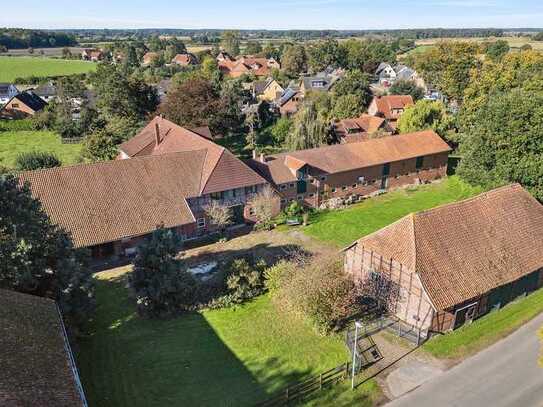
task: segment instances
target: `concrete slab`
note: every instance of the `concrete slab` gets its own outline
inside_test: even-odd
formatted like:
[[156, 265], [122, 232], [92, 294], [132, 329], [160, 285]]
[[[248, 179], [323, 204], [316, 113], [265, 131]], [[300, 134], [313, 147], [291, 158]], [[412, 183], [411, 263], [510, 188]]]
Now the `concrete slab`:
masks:
[[391, 372], [386, 379], [387, 386], [392, 396], [396, 398], [418, 387], [427, 381], [441, 374], [443, 370], [437, 367], [415, 360], [413, 360], [398, 368]]

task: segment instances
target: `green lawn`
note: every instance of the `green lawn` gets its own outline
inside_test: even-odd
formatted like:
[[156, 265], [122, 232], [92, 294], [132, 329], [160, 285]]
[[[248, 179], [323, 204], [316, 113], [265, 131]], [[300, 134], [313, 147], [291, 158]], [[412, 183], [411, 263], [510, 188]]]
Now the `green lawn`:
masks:
[[[349, 356], [340, 337], [320, 337], [309, 325], [278, 312], [266, 295], [245, 305], [234, 308], [185, 315], [175, 319], [163, 321], [141, 319], [135, 313], [135, 306], [128, 298], [123, 278], [110, 271], [99, 275], [97, 294], [98, 308], [96, 318], [91, 327], [91, 335], [80, 342], [78, 364], [90, 406], [164, 406], [168, 405], [235, 406], [251, 405], [266, 398], [287, 384], [332, 368], [346, 361]], [[377, 386], [371, 380], [356, 391], [341, 392], [346, 385], [335, 389], [332, 393], [322, 393], [323, 400], [332, 396], [348, 404], [356, 401], [361, 406], [369, 406], [378, 392]], [[315, 405], [324, 405], [314, 400]]]
[[0, 82], [13, 82], [16, 78], [34, 76], [57, 76], [77, 74], [90, 72], [96, 70], [96, 64], [84, 61], [56, 59], [41, 57], [5, 57], [0, 57]]
[[471, 324], [458, 329], [451, 333], [431, 339], [423, 346], [425, 350], [437, 357], [444, 358], [453, 358], [466, 357], [486, 347], [511, 333], [530, 320], [543, 312], [543, 288], [530, 295], [509, 304], [499, 311], [495, 311], [475, 321]]
[[73, 164], [77, 162], [81, 148], [81, 144], [62, 144], [59, 136], [53, 132], [43, 131], [2, 131], [0, 134], [0, 166], [11, 167], [15, 166], [15, 160], [18, 154], [22, 152], [35, 151], [41, 151], [52, 152], [56, 154], [64, 165]]
[[464, 199], [475, 195], [482, 190], [468, 185], [457, 177], [453, 176], [446, 179], [439, 183], [394, 191], [385, 194], [362, 202], [343, 210], [323, 212], [319, 213], [312, 218], [309, 225], [302, 230], [307, 234], [321, 240], [335, 244], [342, 247], [397, 220], [410, 213], [428, 209], [444, 204]]

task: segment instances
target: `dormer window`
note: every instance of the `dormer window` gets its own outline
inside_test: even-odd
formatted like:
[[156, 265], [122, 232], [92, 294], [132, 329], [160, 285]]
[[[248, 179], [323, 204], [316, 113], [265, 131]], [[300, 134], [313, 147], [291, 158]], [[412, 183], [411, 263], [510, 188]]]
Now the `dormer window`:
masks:
[[318, 88], [323, 88], [325, 86], [325, 82], [323, 81], [312, 81], [311, 85], [313, 86], [311, 87]]

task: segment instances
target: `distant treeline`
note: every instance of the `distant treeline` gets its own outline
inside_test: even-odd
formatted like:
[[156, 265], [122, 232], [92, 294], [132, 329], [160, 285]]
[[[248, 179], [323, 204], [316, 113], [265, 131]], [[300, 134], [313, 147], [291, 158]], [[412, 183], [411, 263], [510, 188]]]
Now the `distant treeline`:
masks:
[[[452, 29], [432, 28], [430, 29], [368, 30], [239, 30], [240, 38], [245, 39], [282, 39], [286, 38], [298, 40], [307, 40], [325, 38], [339, 38], [358, 37], [366, 35], [371, 36], [381, 36], [397, 38], [406, 38], [417, 39], [447, 37], [486, 37], [493, 36], [498, 37], [503, 36], [506, 30], [493, 28], [485, 29], [478, 28], [474, 29]], [[224, 30], [218, 29], [162, 29], [151, 28], [147, 29], [76, 29], [62, 31], [75, 36], [80, 39], [102, 41], [108, 39], [143, 39], [157, 35], [164, 35], [189, 37], [196, 42], [207, 42], [212, 43], [217, 41]], [[535, 29], [516, 29], [515, 32], [536, 32], [541, 30]], [[508, 28], [507, 32], [514, 31]]]
[[37, 48], [62, 47], [78, 45], [75, 35], [67, 32], [63, 32], [43, 30], [15, 29], [10, 28], [0, 28], [0, 48], [14, 49]]

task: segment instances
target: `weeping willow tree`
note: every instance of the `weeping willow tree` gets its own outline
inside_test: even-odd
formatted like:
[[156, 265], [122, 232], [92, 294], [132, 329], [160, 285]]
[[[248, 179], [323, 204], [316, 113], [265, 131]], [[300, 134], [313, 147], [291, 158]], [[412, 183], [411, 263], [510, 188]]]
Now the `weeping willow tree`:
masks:
[[326, 123], [319, 118], [317, 110], [313, 103], [309, 103], [302, 108], [296, 115], [294, 119], [293, 131], [290, 132], [285, 141], [285, 147], [290, 151], [299, 150], [318, 147], [326, 144], [329, 132], [329, 129]]

